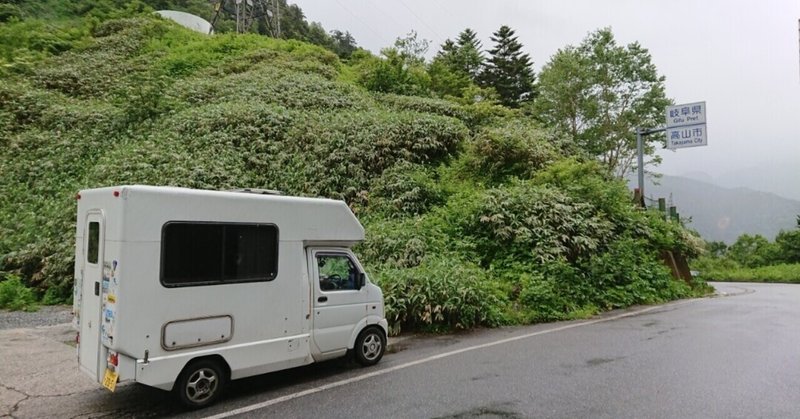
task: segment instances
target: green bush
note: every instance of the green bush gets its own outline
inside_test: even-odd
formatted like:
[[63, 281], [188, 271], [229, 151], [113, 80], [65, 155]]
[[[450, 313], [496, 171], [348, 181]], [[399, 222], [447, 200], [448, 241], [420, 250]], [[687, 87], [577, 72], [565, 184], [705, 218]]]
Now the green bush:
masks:
[[648, 246], [641, 239], [621, 238], [612, 242], [606, 251], [591, 256], [586, 263], [587, 278], [592, 282], [592, 288], [598, 291], [592, 302], [603, 309], [621, 308], [636, 304], [650, 304], [670, 299], [689, 295], [689, 287], [684, 288], [683, 293], [671, 284], [679, 282], [672, 279], [668, 268], [656, 258], [653, 252], [642, 252]]
[[519, 304], [524, 310], [523, 321], [527, 323], [532, 322], [539, 322], [563, 320], [569, 318], [568, 313], [575, 310], [574, 302], [561, 293], [562, 289], [558, 281], [553, 278], [547, 279], [540, 273], [521, 275], [518, 280], [519, 286]]
[[572, 261], [596, 251], [611, 237], [611, 224], [606, 220], [593, 214], [590, 204], [577, 202], [558, 190], [524, 181], [518, 181], [510, 186], [489, 190], [476, 212], [464, 220], [466, 231], [472, 236], [485, 267], [495, 263], [503, 264], [515, 260], [529, 260], [535, 263], [542, 263], [563, 258]]
[[52, 288], [48, 288], [45, 293], [41, 300], [42, 304], [47, 305], [67, 304], [71, 304], [71, 299], [67, 299], [62, 296], [64, 292], [54, 287]]
[[10, 4], [4, 3], [0, 3], [0, 23], [4, 23], [9, 21], [13, 19], [20, 20], [22, 17], [22, 12], [17, 5]]
[[389, 217], [416, 215], [423, 214], [433, 207], [443, 204], [445, 200], [444, 193], [429, 169], [422, 165], [417, 165], [404, 161], [402, 161], [387, 170], [373, 182], [370, 188], [369, 201], [370, 209], [384, 214]]
[[622, 180], [609, 178], [599, 163], [593, 160], [582, 161], [577, 157], [570, 158], [559, 160], [536, 173], [532, 181], [535, 185], [547, 185], [565, 193], [572, 198], [586, 203], [592, 206], [595, 212], [609, 218], [614, 224], [616, 230], [629, 228], [638, 210], [634, 206], [630, 192]]
[[413, 96], [406, 96], [394, 94], [380, 94], [375, 96], [377, 101], [391, 108], [399, 110], [406, 110], [452, 117], [464, 120], [466, 117], [463, 107], [450, 101], [437, 99]]
[[742, 267], [734, 262], [725, 259], [710, 260], [707, 258], [702, 258], [691, 264], [692, 268], [699, 271], [698, 277], [703, 280], [708, 281], [739, 282], [751, 282], [800, 283], [800, 264], [781, 264], [751, 268]]
[[86, 44], [89, 38], [89, 27], [88, 23], [55, 22], [33, 19], [16, 20], [21, 17], [19, 8], [14, 5], [0, 3], [0, 35], [0, 75], [27, 74], [49, 56], [61, 54]]
[[285, 64], [290, 61], [291, 57], [275, 58], [275, 65], [261, 65], [243, 72], [227, 74], [220, 77], [213, 77], [203, 74], [178, 81], [165, 93], [180, 101], [193, 105], [230, 102], [242, 100], [279, 105], [286, 108], [331, 110], [352, 109], [366, 109], [371, 100], [369, 96], [352, 86], [332, 81], [325, 77], [317, 74], [308, 74], [286, 71]]
[[769, 265], [776, 261], [779, 250], [777, 246], [764, 237], [758, 234], [754, 235], [744, 234], [739, 237], [735, 243], [728, 248], [727, 257], [735, 261], [745, 267], [752, 268]]
[[470, 161], [470, 170], [485, 177], [496, 183], [500, 183], [511, 177], [528, 178], [547, 165], [559, 159], [560, 155], [559, 150], [545, 130], [533, 124], [516, 120], [512, 120], [505, 124], [489, 127], [479, 131], [470, 144], [469, 155]]
[[36, 298], [34, 292], [23, 284], [18, 276], [9, 275], [4, 281], [0, 282], [0, 308], [12, 310], [36, 311], [38, 308], [36, 304]]
[[783, 263], [792, 264], [796, 264], [800, 263], [800, 215], [798, 218], [798, 228], [791, 231], [780, 231], [774, 241], [776, 248], [777, 246], [775, 259]]
[[383, 57], [368, 56], [360, 57], [353, 61], [357, 76], [358, 83], [368, 90], [373, 92], [388, 93], [404, 95], [429, 96], [430, 78], [423, 65], [415, 63], [408, 63], [396, 49], [392, 48], [382, 50]]
[[[733, 245], [729, 246], [717, 242], [705, 243], [705, 255], [691, 262], [693, 268], [700, 271], [701, 278], [714, 281], [773, 282], [781, 282], [796, 283], [800, 281], [800, 228], [789, 231], [780, 231], [773, 242], [759, 235], [742, 234]], [[797, 222], [800, 227], [800, 215]]]
[[496, 326], [507, 321], [503, 309], [505, 305], [504, 298], [497, 285], [489, 278], [484, 270], [473, 264], [460, 259], [455, 255], [440, 255], [426, 260], [417, 267], [406, 269], [385, 267], [378, 269], [377, 282], [383, 290], [387, 317], [392, 335], [399, 334], [401, 330], [411, 329], [432, 331], [470, 328], [481, 325], [488, 326]]

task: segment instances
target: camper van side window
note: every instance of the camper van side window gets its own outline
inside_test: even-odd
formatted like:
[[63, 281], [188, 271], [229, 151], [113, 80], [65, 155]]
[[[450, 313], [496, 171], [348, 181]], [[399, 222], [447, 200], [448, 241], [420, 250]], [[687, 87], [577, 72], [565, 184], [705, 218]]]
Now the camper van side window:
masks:
[[99, 222], [89, 222], [89, 228], [87, 252], [87, 261], [93, 264], [97, 264], [99, 259], [99, 234], [100, 236]]
[[162, 238], [161, 283], [168, 287], [210, 285], [236, 282], [267, 281], [274, 279], [277, 273], [278, 230], [276, 226], [261, 224], [234, 224], [183, 222], [170, 222], [163, 227]]

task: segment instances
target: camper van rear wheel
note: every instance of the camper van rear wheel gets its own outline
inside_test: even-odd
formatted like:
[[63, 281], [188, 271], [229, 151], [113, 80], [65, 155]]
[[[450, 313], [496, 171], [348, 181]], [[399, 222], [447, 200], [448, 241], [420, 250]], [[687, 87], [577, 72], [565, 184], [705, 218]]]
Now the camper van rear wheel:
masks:
[[354, 352], [356, 361], [363, 366], [370, 366], [379, 362], [385, 352], [386, 344], [386, 338], [384, 333], [380, 328], [374, 327], [370, 327], [361, 332], [355, 343]]
[[227, 379], [224, 370], [216, 360], [208, 359], [202, 359], [191, 363], [185, 367], [176, 384], [174, 390], [182, 404], [187, 407], [193, 409], [201, 408], [212, 404], [219, 398]]

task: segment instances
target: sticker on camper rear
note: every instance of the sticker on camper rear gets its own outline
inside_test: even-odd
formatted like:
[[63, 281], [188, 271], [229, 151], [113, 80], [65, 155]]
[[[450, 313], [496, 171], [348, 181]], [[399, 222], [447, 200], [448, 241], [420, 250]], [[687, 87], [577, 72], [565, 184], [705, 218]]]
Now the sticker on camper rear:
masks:
[[111, 262], [104, 262], [102, 292], [102, 307], [101, 311], [102, 315], [101, 340], [104, 345], [109, 346], [113, 346], [117, 313], [117, 307], [119, 283], [117, 276], [119, 273], [119, 263], [116, 259]]

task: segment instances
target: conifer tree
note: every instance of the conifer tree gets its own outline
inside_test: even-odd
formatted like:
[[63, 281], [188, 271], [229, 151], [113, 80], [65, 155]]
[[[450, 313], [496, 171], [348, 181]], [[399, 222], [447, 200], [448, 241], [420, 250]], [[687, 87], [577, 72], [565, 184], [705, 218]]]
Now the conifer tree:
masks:
[[481, 50], [482, 46], [475, 32], [468, 28], [459, 34], [455, 41], [448, 39], [441, 45], [440, 50], [434, 58], [428, 70], [431, 76], [432, 90], [442, 96], [450, 96], [461, 97], [465, 91], [478, 83], [478, 77], [484, 61], [484, 56]]
[[535, 93], [535, 76], [529, 55], [522, 52], [522, 44], [518, 41], [514, 31], [509, 27], [504, 25], [490, 37], [495, 44], [489, 52], [489, 57], [486, 61], [480, 77], [480, 84], [484, 87], [491, 87], [496, 91], [502, 104], [514, 108], [518, 107], [524, 102], [533, 100]]
[[477, 34], [469, 28], [467, 28], [460, 33], [456, 45], [457, 54], [456, 57], [456, 64], [459, 69], [470, 76], [473, 81], [477, 81], [478, 76], [484, 61], [484, 56], [481, 50], [482, 46], [480, 41], [477, 38]]

